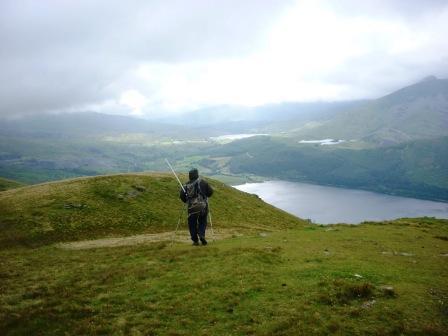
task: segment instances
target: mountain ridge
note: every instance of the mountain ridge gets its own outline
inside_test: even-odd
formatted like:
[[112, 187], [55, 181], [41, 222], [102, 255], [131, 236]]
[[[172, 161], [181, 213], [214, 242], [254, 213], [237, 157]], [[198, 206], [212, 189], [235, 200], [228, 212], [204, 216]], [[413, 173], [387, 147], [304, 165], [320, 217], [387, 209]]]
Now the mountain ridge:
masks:
[[418, 139], [432, 138], [448, 135], [448, 79], [431, 78], [405, 87], [380, 98], [367, 102], [359, 107], [355, 107], [337, 115], [318, 126], [312, 129], [299, 131], [295, 136], [317, 136], [323, 138], [332, 138], [350, 140], [366, 140], [383, 146]]

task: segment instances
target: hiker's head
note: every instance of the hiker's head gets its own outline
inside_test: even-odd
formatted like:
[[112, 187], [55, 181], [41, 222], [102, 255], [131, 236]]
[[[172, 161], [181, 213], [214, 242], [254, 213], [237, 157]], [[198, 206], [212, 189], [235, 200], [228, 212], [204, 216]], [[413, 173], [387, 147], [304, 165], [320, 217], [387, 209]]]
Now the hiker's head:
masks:
[[195, 168], [194, 168], [189, 171], [189, 177], [190, 181], [196, 180], [199, 176], [198, 170]]

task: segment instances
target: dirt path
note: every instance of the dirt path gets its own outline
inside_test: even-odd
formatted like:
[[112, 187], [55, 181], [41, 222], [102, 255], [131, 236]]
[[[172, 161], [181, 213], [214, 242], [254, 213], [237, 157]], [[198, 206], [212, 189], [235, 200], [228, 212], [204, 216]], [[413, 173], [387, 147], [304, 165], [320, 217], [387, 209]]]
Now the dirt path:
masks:
[[[169, 232], [166, 232], [154, 234], [144, 234], [122, 237], [108, 238], [70, 242], [56, 244], [57, 247], [70, 250], [77, 250], [110, 247], [128, 246], [132, 245], [158, 242], [165, 241], [172, 241], [174, 237], [174, 230]], [[191, 241], [188, 231], [178, 231], [175, 236], [175, 242], [190, 243]], [[238, 234], [234, 232], [221, 230], [214, 233], [214, 239], [217, 240], [226, 239]], [[210, 232], [208, 234], [208, 240], [212, 242], [212, 236]]]

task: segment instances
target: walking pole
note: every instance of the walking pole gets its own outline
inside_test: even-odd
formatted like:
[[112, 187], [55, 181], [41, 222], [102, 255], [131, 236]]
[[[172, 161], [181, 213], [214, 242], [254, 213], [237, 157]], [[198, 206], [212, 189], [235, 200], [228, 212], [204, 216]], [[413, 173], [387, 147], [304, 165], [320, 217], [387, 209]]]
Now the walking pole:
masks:
[[[177, 231], [180, 225], [182, 214], [184, 211], [185, 209], [186, 211], [187, 204], [184, 205], [186, 206], [182, 208], [179, 216], [178, 221], [175, 232], [174, 233], [172, 241], [172, 244], [174, 244], [175, 236], [176, 238]], [[185, 188], [183, 186], [180, 180], [169, 162], [165, 157], [165, 161], [171, 170], [178, 182], [181, 187], [183, 192], [186, 194]]]
[[214, 233], [212, 221], [211, 212], [208, 201], [207, 200], [208, 209], [208, 213], [209, 217], [210, 225], [212, 235], [212, 239], [214, 243], [215, 242], [215, 238]]
[[186, 204], [185, 206], [181, 208], [181, 211], [179, 215], [177, 225], [175, 230], [174, 233], [172, 240], [171, 245], [173, 245], [176, 238], [176, 236], [178, 229], [180, 225], [181, 220], [183, 217], [184, 210], [186, 209]]
[[185, 194], [186, 192], [182, 184], [174, 170], [168, 160], [165, 157], [165, 162], [166, 162], [173, 173], [178, 182], [182, 189]]

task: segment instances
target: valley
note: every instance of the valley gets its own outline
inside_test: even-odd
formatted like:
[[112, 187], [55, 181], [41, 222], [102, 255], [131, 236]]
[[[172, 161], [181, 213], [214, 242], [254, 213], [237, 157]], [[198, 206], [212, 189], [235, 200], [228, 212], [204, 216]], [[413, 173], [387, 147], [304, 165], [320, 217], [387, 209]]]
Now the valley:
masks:
[[[140, 120], [130, 117], [84, 113], [36, 117], [4, 121], [0, 126], [0, 176], [30, 184], [79, 176], [91, 176], [100, 174], [167, 170], [163, 159], [168, 158], [176, 168], [184, 172], [196, 165], [202, 173], [235, 184], [276, 178], [280, 179], [359, 189], [432, 200], [448, 201], [448, 146], [447, 142], [448, 116], [448, 79], [428, 78], [376, 100], [338, 103], [295, 103], [273, 105], [247, 110], [226, 106], [209, 108], [210, 119], [198, 120], [199, 111], [166, 120]], [[224, 110], [232, 111], [226, 123], [217, 117]]]

